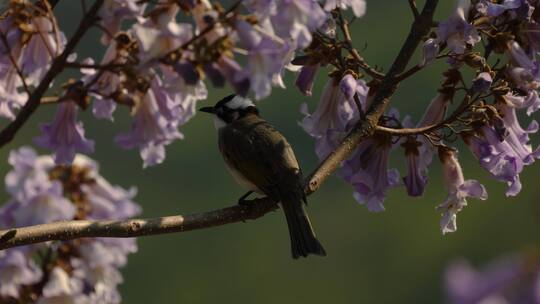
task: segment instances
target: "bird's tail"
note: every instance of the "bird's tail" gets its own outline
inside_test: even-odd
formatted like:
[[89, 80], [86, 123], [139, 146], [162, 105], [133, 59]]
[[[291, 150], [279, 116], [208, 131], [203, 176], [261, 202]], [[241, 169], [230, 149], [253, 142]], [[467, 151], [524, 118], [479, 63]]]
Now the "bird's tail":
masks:
[[302, 200], [304, 194], [298, 195], [293, 192], [282, 196], [282, 208], [285, 214], [290, 234], [292, 255], [295, 260], [301, 256], [305, 257], [309, 254], [313, 254], [322, 256], [326, 256], [326, 252], [316, 237], [308, 216], [304, 208]]

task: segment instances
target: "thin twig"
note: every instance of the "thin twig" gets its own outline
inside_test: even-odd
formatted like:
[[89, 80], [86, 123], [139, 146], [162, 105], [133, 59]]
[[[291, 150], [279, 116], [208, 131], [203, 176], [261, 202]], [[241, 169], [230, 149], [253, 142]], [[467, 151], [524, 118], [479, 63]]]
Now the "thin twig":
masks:
[[402, 81], [408, 78], [416, 73], [426, 66], [425, 65], [419, 64], [418, 64], [407, 70], [397, 75], [396, 78], [398, 81]]
[[342, 32], [343, 32], [345, 43], [346, 48], [349, 52], [354, 58], [357, 62], [360, 67], [369, 75], [374, 78], [378, 79], [382, 79], [385, 75], [370, 66], [369, 65], [354, 47], [352, 42], [352, 38], [350, 33], [348, 21], [346, 21], [341, 12], [341, 10], [338, 11], [339, 22], [338, 22]]
[[[54, 240], [67, 240], [84, 237], [133, 237], [186, 231], [212, 227], [258, 218], [269, 212], [278, 208], [276, 203], [267, 198], [252, 200], [248, 206], [238, 205], [213, 211], [184, 216], [180, 215], [150, 219], [137, 219], [117, 221], [69, 221], [17, 228], [0, 231], [0, 249]], [[342, 142], [319, 166], [306, 181], [306, 193], [310, 194], [316, 191], [329, 175], [337, 169], [343, 160], [347, 159], [362, 140], [373, 134], [376, 128], [377, 122], [387, 106], [389, 99], [394, 93], [398, 85], [395, 76], [403, 71], [421, 40], [428, 32], [438, 0], [427, 0], [421, 14], [414, 22], [410, 32], [403, 46], [388, 73], [384, 78], [371, 106], [366, 114], [366, 119], [358, 123]]]
[[440, 129], [446, 128], [453, 129], [449, 124], [454, 122], [460, 118], [460, 116], [468, 110], [470, 106], [474, 104], [479, 98], [473, 98], [468, 94], [467, 94], [458, 108], [448, 117], [439, 123], [427, 126], [415, 128], [390, 128], [382, 126], [376, 126], [376, 131], [386, 133], [392, 135], [398, 136], [417, 135], [426, 133], [430, 133]]
[[229, 14], [233, 12], [238, 9], [238, 8], [242, 2], [241, 0], [235, 2], [232, 6], [223, 13], [223, 18], [214, 21], [205, 27], [202, 31], [195, 35], [190, 39], [185, 42], [178, 48], [166, 54], [164, 57], [165, 58], [179, 51], [183, 50], [204, 36], [215, 28], [219, 23], [223, 23], [229, 18], [230, 18]]
[[24, 89], [27, 94], [30, 96], [31, 92], [24, 76], [16, 60], [13, 56], [11, 47], [10, 47], [6, 36], [4, 32], [0, 31], [0, 38], [5, 47], [7, 52], [8, 52], [8, 57], [13, 67], [21, 80]]
[[72, 53], [79, 42], [87, 31], [95, 22], [97, 14], [104, 1], [105, 0], [96, 0], [89, 11], [89, 12], [82, 20], [73, 36], [68, 42], [64, 50], [59, 56], [54, 59], [52, 64], [48, 71], [43, 78], [38, 86], [30, 95], [26, 103], [17, 115], [16, 119], [4, 128], [0, 133], [0, 147], [3, 147], [13, 139], [15, 135], [36, 110], [41, 102], [41, 98], [48, 89], [53, 80], [64, 70], [68, 56]]
[[419, 13], [416, 5], [415, 0], [409, 0], [409, 5], [413, 14], [415, 18], [415, 19], [419, 17]]

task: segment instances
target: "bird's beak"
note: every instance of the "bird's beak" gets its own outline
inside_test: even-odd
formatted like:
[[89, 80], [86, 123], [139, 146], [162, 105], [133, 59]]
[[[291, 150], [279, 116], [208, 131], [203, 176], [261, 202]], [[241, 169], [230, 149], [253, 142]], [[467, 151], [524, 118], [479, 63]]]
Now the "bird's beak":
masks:
[[204, 108], [200, 108], [199, 111], [207, 113], [211, 113], [211, 114], [215, 113], [214, 107], [202, 107]]

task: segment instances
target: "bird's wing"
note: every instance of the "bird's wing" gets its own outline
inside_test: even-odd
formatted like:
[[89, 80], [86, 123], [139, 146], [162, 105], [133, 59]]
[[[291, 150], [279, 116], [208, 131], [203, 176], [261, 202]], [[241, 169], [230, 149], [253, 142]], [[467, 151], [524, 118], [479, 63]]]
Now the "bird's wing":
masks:
[[231, 124], [221, 130], [219, 143], [221, 151], [227, 163], [260, 189], [267, 195], [275, 199], [279, 199], [279, 192], [278, 185], [283, 184], [284, 179], [291, 179], [284, 183], [295, 187], [301, 183], [301, 178], [299, 166], [291, 146], [281, 134], [265, 121], [255, 116]]

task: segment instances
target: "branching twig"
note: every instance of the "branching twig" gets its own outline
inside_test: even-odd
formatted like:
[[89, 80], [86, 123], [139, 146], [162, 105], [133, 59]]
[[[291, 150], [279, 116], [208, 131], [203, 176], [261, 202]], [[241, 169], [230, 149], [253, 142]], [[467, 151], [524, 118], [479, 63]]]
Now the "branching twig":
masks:
[[86, 32], [94, 23], [98, 12], [104, 1], [105, 0], [96, 0], [95, 2], [83, 19], [79, 25], [74, 35], [68, 42], [64, 50], [59, 56], [54, 59], [52, 64], [48, 71], [43, 78], [38, 86], [30, 95], [26, 103], [22, 108], [15, 119], [0, 132], [0, 147], [2, 147], [11, 141], [15, 135], [19, 130], [35, 111], [40, 104], [42, 97], [58, 74], [60, 74], [64, 69], [68, 56], [72, 53], [79, 42]]
[[415, 18], [415, 19], [419, 17], [419, 13], [416, 5], [415, 0], [409, 0], [409, 5], [413, 14]]
[[[253, 200], [249, 206], [239, 205], [213, 211], [184, 216], [174, 216], [150, 219], [136, 219], [120, 221], [73, 221], [61, 222], [11, 229], [0, 231], [0, 249], [54, 240], [67, 240], [84, 237], [132, 237], [186, 231], [211, 227], [257, 218], [277, 208], [276, 203], [266, 198]], [[371, 106], [366, 114], [366, 119], [361, 121], [346, 137], [342, 143], [327, 157], [306, 181], [306, 190], [308, 194], [315, 192], [330, 174], [338, 168], [342, 161], [348, 158], [360, 142], [374, 133], [378, 121], [387, 106], [389, 99], [397, 88], [399, 82], [394, 77], [403, 71], [421, 40], [428, 32], [438, 0], [427, 0], [422, 12], [414, 22], [410, 32], [402, 48], [389, 71], [382, 81]]]
[[347, 22], [339, 10], [339, 25], [344, 36], [345, 43], [345, 47], [357, 62], [358, 64], [367, 74], [376, 79], [382, 79], [385, 75], [370, 66], [369, 65], [354, 47], [352, 43], [352, 38], [350, 33], [348, 21]]

